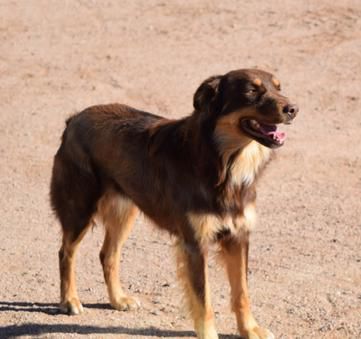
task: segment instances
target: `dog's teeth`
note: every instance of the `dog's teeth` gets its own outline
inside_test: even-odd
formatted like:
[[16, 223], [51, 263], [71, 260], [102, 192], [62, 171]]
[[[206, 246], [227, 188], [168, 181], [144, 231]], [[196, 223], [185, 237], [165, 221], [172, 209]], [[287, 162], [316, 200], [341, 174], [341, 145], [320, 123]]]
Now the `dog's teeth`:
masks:
[[257, 129], [261, 128], [260, 127], [259, 123], [255, 120], [250, 120], [250, 125], [251, 123], [252, 128]]

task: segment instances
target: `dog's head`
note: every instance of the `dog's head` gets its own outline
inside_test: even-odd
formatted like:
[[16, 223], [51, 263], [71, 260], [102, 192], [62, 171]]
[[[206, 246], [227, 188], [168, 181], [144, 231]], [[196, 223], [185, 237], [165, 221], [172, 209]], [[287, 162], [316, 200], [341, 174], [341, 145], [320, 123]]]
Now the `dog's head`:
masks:
[[280, 82], [276, 77], [269, 73], [264, 71], [253, 69], [246, 69], [232, 71], [222, 76], [213, 76], [204, 81], [197, 90], [194, 96], [194, 104], [195, 112], [201, 114], [205, 119], [209, 118], [215, 121], [215, 136], [223, 142], [228, 141], [234, 145], [238, 142], [241, 144], [248, 140], [255, 140], [267, 147], [274, 148], [282, 146], [286, 137], [284, 132], [278, 130], [278, 124], [289, 124], [295, 117], [298, 111], [298, 107], [289, 101], [289, 99], [281, 94], [281, 87]]

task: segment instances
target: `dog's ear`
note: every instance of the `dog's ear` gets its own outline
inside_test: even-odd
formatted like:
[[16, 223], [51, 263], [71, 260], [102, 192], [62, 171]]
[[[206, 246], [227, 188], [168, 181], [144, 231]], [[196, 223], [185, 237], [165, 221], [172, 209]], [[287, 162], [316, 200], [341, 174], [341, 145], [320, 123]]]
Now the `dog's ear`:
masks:
[[208, 111], [210, 105], [216, 96], [218, 92], [218, 88], [220, 81], [222, 77], [221, 75], [216, 75], [218, 76], [212, 76], [207, 79], [199, 86], [194, 95], [193, 102], [194, 109], [197, 111]]

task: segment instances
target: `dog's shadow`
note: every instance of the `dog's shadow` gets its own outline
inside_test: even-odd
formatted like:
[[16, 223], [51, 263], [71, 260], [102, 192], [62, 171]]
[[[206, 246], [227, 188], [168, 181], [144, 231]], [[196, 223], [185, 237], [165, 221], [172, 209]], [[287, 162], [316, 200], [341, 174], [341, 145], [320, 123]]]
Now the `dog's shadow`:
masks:
[[[28, 323], [17, 325], [0, 326], [0, 332], [3, 338], [12, 338], [27, 335], [38, 336], [46, 334], [59, 334], [74, 333], [84, 335], [97, 334], [101, 335], [112, 334], [149, 337], [182, 338], [186, 338], [197, 337], [193, 331], [180, 331], [159, 329], [155, 327], [141, 328], [129, 328], [121, 326], [111, 326], [104, 327], [87, 325], [71, 324], [50, 324]], [[0, 312], [12, 311], [13, 312], [35, 312], [44, 313], [50, 315], [55, 315], [62, 314], [59, 310], [58, 304], [54, 303], [9, 302], [5, 301], [0, 301]], [[112, 309], [109, 304], [98, 303], [94, 304], [84, 304], [85, 308], [108, 309]], [[220, 335], [219, 339], [235, 339], [240, 337], [232, 335]]]
[[0, 312], [4, 312], [8, 311], [19, 312], [42, 313], [48, 314], [49, 315], [53, 315], [60, 314], [59, 305], [55, 303], [41, 303], [33, 302], [35, 303], [29, 302], [16, 302], [0, 301]]

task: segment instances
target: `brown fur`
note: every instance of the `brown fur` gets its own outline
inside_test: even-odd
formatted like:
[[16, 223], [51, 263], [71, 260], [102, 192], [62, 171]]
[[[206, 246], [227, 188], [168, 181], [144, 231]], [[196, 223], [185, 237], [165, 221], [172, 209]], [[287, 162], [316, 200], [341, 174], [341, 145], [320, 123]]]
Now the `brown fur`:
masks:
[[125, 310], [137, 307], [139, 303], [124, 292], [118, 279], [121, 248], [127, 238], [139, 209], [160, 227], [177, 237], [177, 251], [178, 273], [183, 282], [198, 338], [217, 338], [213, 318], [207, 274], [207, 249], [210, 243], [219, 243], [232, 290], [232, 308], [235, 313], [240, 333], [246, 337], [259, 338], [272, 338], [270, 332], [259, 327], [251, 314], [247, 286], [248, 236], [255, 223], [255, 187], [257, 177], [268, 160], [273, 143], [267, 139], [251, 137], [241, 125], [242, 119], [253, 119], [268, 124], [287, 123], [293, 119], [298, 110], [277, 89], [271, 74], [257, 70], [239, 70], [230, 72], [222, 76], [214, 76], [204, 81], [194, 95], [194, 111], [192, 115], [179, 120], [170, 120], [118, 104], [90, 107], [68, 119], [60, 147], [55, 157], [51, 185], [51, 198], [52, 206], [62, 226], [63, 242], [59, 254], [62, 310], [75, 315], [83, 311], [76, 291], [74, 262], [77, 247], [90, 225], [97, 220], [105, 225], [105, 237], [100, 256], [111, 304], [116, 309]]

